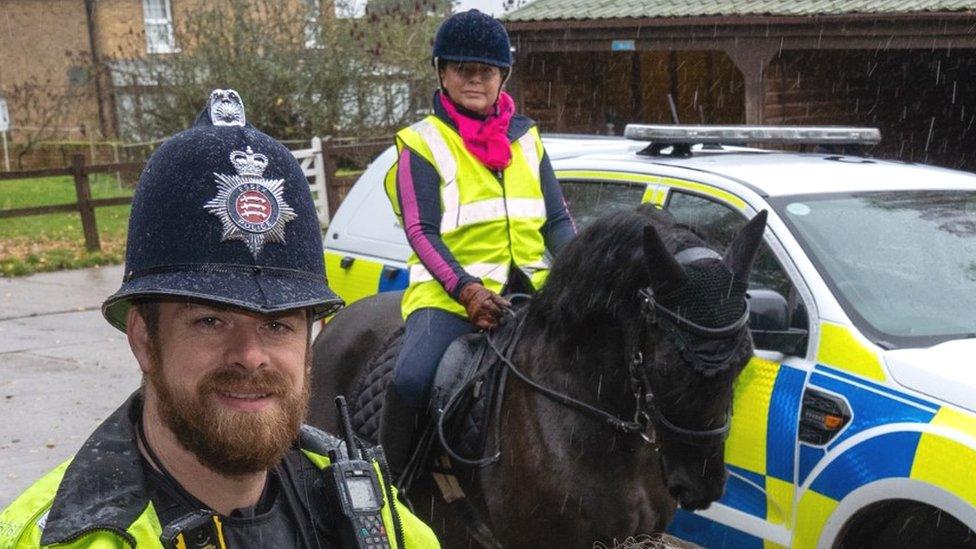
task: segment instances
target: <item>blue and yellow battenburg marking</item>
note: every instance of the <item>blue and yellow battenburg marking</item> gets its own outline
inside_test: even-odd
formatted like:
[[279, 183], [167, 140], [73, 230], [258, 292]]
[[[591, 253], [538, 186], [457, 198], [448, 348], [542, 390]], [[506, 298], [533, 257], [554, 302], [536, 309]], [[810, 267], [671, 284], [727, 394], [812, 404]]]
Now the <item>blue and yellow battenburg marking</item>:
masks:
[[[908, 478], [937, 486], [976, 507], [976, 482], [971, 473], [976, 456], [976, 417], [862, 377], [878, 378], [873, 362], [861, 355], [857, 375], [819, 363], [812, 372], [754, 357], [737, 382], [734, 404], [735, 421], [725, 450], [729, 481], [720, 504], [792, 531], [791, 547], [815, 547], [826, 524], [842, 499], [859, 488], [881, 479]], [[842, 397], [853, 412], [849, 424], [824, 447], [798, 441], [799, 416], [804, 388], [808, 387]], [[679, 511], [668, 530], [673, 534], [708, 547], [779, 547], [775, 543], [695, 514]], [[971, 446], [934, 432], [931, 426], [949, 429], [970, 441]]]
[[346, 268], [342, 266], [344, 254], [326, 251], [325, 257], [326, 274], [330, 288], [334, 291], [345, 301], [347, 305], [366, 297], [379, 293], [389, 291], [396, 291], [406, 289], [408, 282], [408, 273], [406, 269], [393, 266], [356, 256]]

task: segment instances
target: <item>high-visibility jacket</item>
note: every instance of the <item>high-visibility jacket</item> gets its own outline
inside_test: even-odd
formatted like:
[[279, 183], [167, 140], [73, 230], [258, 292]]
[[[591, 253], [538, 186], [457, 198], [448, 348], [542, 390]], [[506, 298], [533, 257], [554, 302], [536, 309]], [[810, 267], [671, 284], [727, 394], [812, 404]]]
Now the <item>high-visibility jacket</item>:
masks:
[[[0, 514], [0, 549], [23, 549], [55, 546], [59, 548], [162, 548], [160, 538], [162, 526], [152, 503], [142, 489], [142, 468], [132, 422], [136, 413], [142, 413], [138, 393], [111, 416], [94, 432], [75, 457], [49, 472], [20, 496]], [[394, 497], [405, 544], [410, 549], [440, 547], [433, 532]], [[334, 437], [304, 425], [296, 452], [320, 470], [331, 465], [328, 457], [310, 449], [327, 445]], [[384, 488], [382, 518], [392, 547], [398, 547], [394, 533], [398, 530]], [[339, 509], [315, 509], [321, 513], [338, 515]], [[310, 490], [316, 490], [313, 479], [306, 479]], [[386, 484], [377, 468], [381, 483]]]
[[[511, 144], [512, 156], [510, 164], [499, 174], [492, 172], [467, 150], [459, 133], [434, 114], [396, 133], [396, 145], [399, 153], [405, 147], [431, 164], [439, 173], [442, 216], [440, 231], [444, 244], [467, 273], [481, 279], [487, 289], [500, 293], [512, 268], [519, 268], [537, 289], [548, 275], [545, 240], [541, 231], [547, 216], [540, 178], [540, 166], [544, 151], [537, 129], [533, 127]], [[402, 313], [405, 319], [414, 310], [425, 307], [435, 307], [465, 316], [465, 310], [428, 271], [414, 251], [408, 259], [409, 283], [402, 302]], [[397, 168], [396, 164], [386, 176], [386, 189], [396, 213], [400, 216], [396, 187]]]

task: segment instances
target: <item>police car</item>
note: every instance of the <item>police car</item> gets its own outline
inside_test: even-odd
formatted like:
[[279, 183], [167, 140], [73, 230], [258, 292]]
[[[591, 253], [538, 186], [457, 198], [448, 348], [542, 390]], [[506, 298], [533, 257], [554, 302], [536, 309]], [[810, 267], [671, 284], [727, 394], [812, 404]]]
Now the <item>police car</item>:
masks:
[[[679, 511], [669, 531], [708, 547], [863, 547], [893, 539], [924, 546], [941, 544], [946, 536], [976, 537], [976, 324], [976, 174], [842, 153], [881, 139], [876, 129], [685, 126], [631, 126], [625, 134], [631, 139], [543, 137], [573, 216], [579, 226], [610, 210], [652, 201], [723, 247], [739, 227], [760, 210], [769, 210], [768, 229], [750, 281], [751, 325], [757, 354], [737, 380], [732, 427], [725, 450], [729, 479], [724, 497], [704, 512]], [[396, 158], [392, 148], [375, 160], [350, 192], [327, 232], [325, 257], [330, 285], [349, 302], [381, 291], [405, 289], [408, 245], [383, 192], [383, 177]], [[828, 152], [802, 153], [730, 146], [729, 144], [815, 144]]]

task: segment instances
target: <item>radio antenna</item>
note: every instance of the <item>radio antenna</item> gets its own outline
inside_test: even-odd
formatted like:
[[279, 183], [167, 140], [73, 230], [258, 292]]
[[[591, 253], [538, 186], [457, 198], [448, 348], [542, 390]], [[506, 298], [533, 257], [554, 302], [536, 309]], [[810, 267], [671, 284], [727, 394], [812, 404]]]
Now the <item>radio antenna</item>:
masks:
[[337, 409], [343, 437], [346, 443], [348, 459], [353, 460], [360, 460], [360, 455], [359, 450], [355, 440], [347, 404], [344, 396], [340, 396], [335, 397], [335, 402]]

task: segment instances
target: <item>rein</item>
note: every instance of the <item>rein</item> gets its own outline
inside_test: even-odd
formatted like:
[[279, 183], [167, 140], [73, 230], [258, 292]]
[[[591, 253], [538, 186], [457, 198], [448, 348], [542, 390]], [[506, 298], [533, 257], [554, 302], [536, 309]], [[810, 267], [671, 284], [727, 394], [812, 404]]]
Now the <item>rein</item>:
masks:
[[487, 334], [487, 340], [491, 348], [502, 362], [519, 378], [536, 391], [557, 402], [603, 420], [610, 426], [628, 434], [639, 433], [643, 434], [648, 426], [645, 419], [637, 416], [642, 409], [638, 406], [638, 413], [632, 421], [623, 420], [607, 412], [586, 403], [545, 387], [529, 378], [517, 368], [513, 362], [498, 349], [491, 334]]
[[[692, 444], [703, 444], [714, 438], [727, 439], [731, 424], [731, 410], [727, 411], [723, 425], [712, 429], [689, 429], [679, 426], [668, 420], [659, 407], [642, 367], [644, 360], [643, 354], [635, 343], [628, 367], [631, 381], [631, 387], [635, 400], [635, 413], [633, 419], [624, 419], [567, 395], [546, 387], [528, 377], [499, 349], [490, 333], [485, 336], [491, 349], [510, 371], [534, 390], [553, 401], [598, 419], [615, 429], [627, 434], [638, 434], [650, 445], [656, 441], [647, 435], [652, 420], [669, 433]], [[662, 327], [667, 335], [680, 339], [680, 332], [712, 340], [728, 339], [737, 336], [749, 321], [749, 306], [746, 300], [744, 313], [734, 322], [718, 328], [711, 328], [699, 325], [657, 302], [650, 286], [639, 290], [638, 294], [642, 299], [642, 314], [651, 326], [659, 324], [659, 319], [666, 320]], [[723, 364], [737, 351], [738, 345], [731, 345], [729, 353], [715, 359], [700, 356], [681, 341], [679, 345], [701, 362], [708, 364]], [[699, 253], [693, 260], [702, 258]]]

